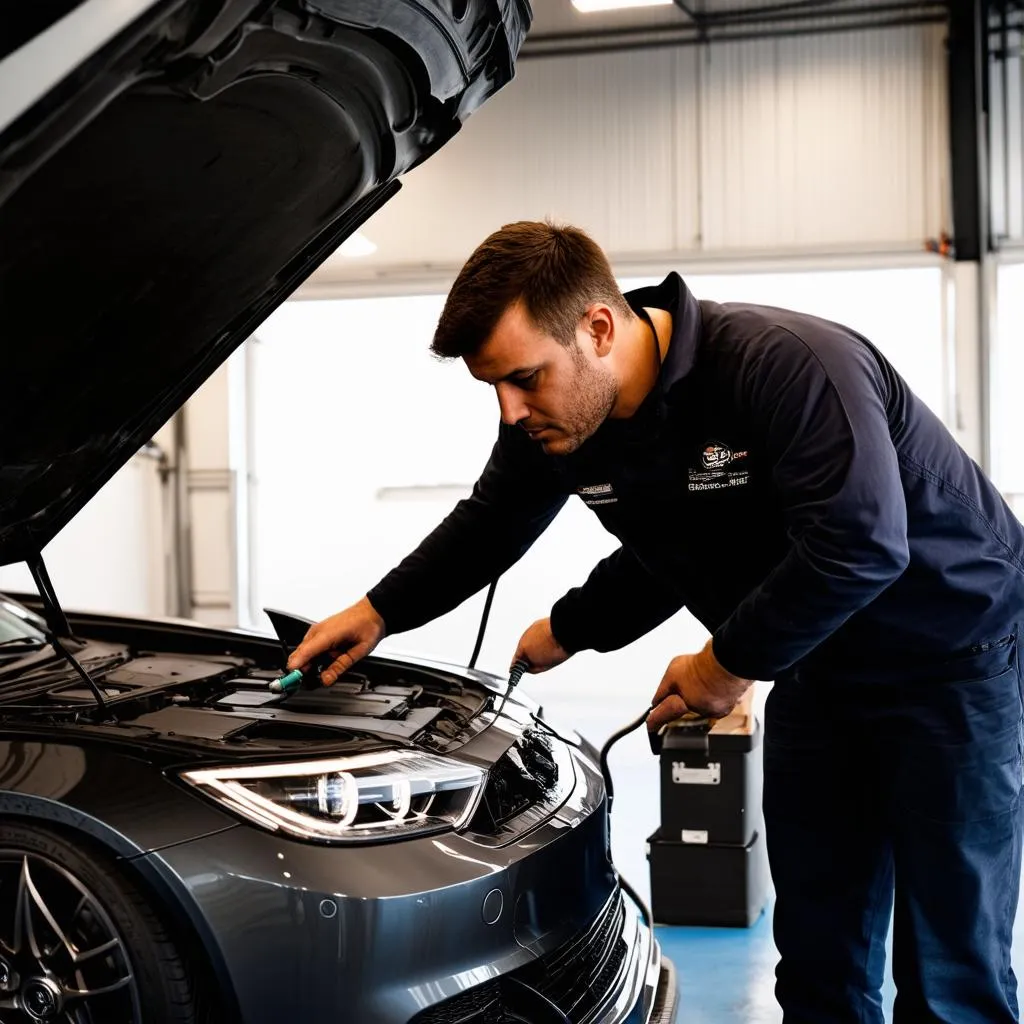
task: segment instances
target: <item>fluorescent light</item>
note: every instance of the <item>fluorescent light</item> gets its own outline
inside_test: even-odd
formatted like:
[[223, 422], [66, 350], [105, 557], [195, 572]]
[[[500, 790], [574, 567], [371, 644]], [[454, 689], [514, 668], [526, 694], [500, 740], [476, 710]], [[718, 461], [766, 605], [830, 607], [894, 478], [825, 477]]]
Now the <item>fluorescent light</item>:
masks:
[[633, 8], [660, 6], [668, 6], [674, 3], [674, 0], [572, 0], [574, 7], [581, 12], [588, 13]]
[[377, 247], [372, 241], [360, 232], [355, 232], [344, 241], [336, 252], [344, 257], [355, 258], [371, 255], [376, 251]]

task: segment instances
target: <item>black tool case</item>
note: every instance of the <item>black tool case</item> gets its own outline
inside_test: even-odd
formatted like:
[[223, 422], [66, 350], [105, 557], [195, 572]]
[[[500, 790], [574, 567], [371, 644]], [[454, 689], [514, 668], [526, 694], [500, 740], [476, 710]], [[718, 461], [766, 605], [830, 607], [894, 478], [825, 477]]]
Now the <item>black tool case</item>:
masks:
[[748, 845], [705, 844], [691, 844], [660, 836], [660, 830], [648, 838], [648, 855], [652, 893], [651, 910], [656, 923], [671, 925], [749, 927], [758, 919], [765, 905], [770, 885], [764, 835], [756, 831]]
[[710, 730], [688, 727], [668, 728], [662, 736], [660, 759], [661, 824], [648, 841], [653, 913], [657, 923], [674, 924], [748, 926], [760, 915], [770, 887], [761, 811], [762, 782], [762, 728], [753, 713], [749, 693], [730, 716], [716, 723]]
[[663, 738], [660, 759], [660, 777], [661, 831], [664, 836], [685, 842], [747, 845], [752, 838], [760, 818], [763, 780], [761, 750], [762, 733], [760, 723], [743, 712], [723, 720], [708, 732], [677, 728], [667, 730]]

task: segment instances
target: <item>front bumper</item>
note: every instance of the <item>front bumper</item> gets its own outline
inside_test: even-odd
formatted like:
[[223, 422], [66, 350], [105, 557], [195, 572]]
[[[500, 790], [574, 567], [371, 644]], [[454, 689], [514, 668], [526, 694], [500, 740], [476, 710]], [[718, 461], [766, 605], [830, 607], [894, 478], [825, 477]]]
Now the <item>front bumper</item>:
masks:
[[544, 1019], [517, 1015], [517, 1007], [534, 992], [560, 1008], [574, 1024], [653, 1024], [674, 1020], [675, 983], [665, 988], [662, 952], [636, 906], [621, 894], [609, 854], [608, 819], [603, 782], [591, 758], [573, 754], [574, 786], [563, 806], [546, 821], [504, 846], [456, 833], [366, 847], [336, 847], [305, 844], [243, 825], [147, 854], [140, 865], [190, 918], [221, 987], [234, 997], [243, 1024], [278, 1024], [283, 1020], [371, 1024], [444, 1024]]
[[522, 968], [478, 986], [416, 1015], [411, 1024], [485, 1024], [526, 1021], [536, 1024], [557, 1024], [567, 1018], [575, 1024], [671, 1024], [675, 1019], [677, 995], [674, 966], [662, 955], [658, 944], [640, 916], [639, 908], [617, 888], [591, 926], [559, 947]]
[[666, 957], [662, 957], [660, 977], [654, 1003], [648, 1024], [675, 1024], [678, 1007], [678, 993], [676, 971], [673, 962]]

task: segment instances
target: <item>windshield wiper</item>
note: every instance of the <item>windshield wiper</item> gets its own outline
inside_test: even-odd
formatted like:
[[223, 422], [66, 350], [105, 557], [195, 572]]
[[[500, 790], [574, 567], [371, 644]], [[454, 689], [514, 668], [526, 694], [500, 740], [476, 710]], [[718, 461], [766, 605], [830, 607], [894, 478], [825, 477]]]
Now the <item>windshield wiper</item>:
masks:
[[41, 554], [38, 554], [26, 561], [39, 591], [40, 596], [44, 604], [46, 622], [49, 628], [46, 638], [54, 648], [74, 669], [91, 691], [101, 712], [105, 715], [109, 714], [106, 702], [97, 684], [60, 640], [58, 633], [70, 639], [74, 639], [66, 616], [57, 598]]
[[10, 646], [21, 645], [29, 645], [28, 649], [37, 650], [42, 649], [46, 644], [45, 640], [38, 639], [31, 637], [23, 636], [8, 639], [0, 642], [0, 649]]

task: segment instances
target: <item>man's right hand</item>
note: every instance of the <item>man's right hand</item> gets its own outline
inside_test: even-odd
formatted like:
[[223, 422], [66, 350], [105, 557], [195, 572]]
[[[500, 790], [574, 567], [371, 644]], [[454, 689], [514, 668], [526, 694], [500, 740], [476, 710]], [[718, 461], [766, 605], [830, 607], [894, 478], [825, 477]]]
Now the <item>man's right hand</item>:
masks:
[[571, 656], [557, 641], [552, 633], [549, 617], [537, 621], [530, 626], [522, 636], [513, 659], [513, 664], [522, 658], [528, 662], [527, 673], [537, 673], [545, 671], [566, 661]]
[[348, 608], [310, 627], [302, 642], [288, 658], [287, 670], [304, 669], [318, 656], [328, 651], [334, 660], [321, 674], [321, 682], [326, 686], [331, 686], [358, 661], [370, 653], [386, 635], [385, 622], [365, 597]]

